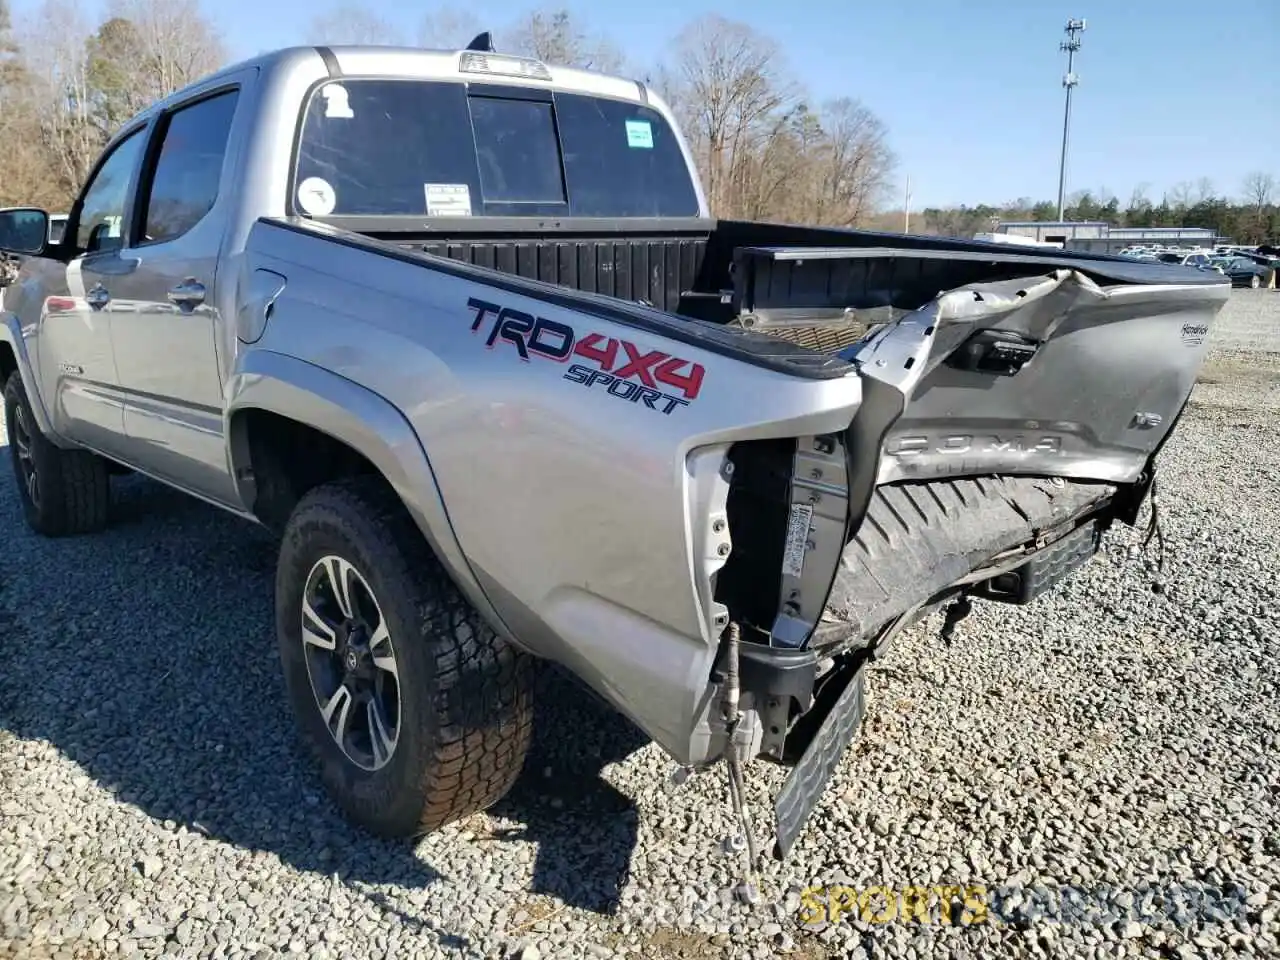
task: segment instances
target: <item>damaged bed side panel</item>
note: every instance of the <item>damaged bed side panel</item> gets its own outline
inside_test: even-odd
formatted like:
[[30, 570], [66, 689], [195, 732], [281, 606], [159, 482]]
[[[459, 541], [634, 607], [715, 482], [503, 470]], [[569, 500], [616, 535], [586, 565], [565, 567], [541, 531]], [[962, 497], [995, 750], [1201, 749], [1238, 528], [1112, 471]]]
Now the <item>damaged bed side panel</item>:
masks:
[[1210, 326], [1230, 290], [1227, 284], [1101, 285], [1079, 271], [1063, 268], [1038, 276], [969, 284], [949, 291], [841, 353], [858, 362], [863, 375], [890, 384], [903, 394], [904, 408], [882, 439], [876, 482], [996, 474], [1033, 474], [1118, 483], [1134, 482], [1186, 402], [1206, 352]]

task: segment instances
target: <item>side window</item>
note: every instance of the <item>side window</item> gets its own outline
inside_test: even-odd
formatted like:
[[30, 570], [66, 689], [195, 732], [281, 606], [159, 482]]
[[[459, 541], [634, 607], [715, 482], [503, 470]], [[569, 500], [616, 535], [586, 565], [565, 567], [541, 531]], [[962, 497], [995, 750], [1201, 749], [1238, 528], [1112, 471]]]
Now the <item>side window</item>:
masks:
[[76, 236], [77, 249], [90, 253], [118, 249], [122, 244], [122, 225], [130, 179], [145, 141], [140, 129], [120, 142], [100, 167], [85, 193], [80, 212]]
[[161, 146], [143, 203], [144, 227], [140, 242], [150, 243], [176, 239], [191, 230], [212, 208], [216, 200], [233, 117], [239, 91], [232, 90], [200, 101], [176, 111], [162, 121]]

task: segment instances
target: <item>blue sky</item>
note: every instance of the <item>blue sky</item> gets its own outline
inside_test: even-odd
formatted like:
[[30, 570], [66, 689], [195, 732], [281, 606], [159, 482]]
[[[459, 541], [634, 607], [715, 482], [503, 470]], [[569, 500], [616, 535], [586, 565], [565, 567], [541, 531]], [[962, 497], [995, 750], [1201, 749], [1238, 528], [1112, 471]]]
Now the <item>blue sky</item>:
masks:
[[[887, 123], [901, 183], [910, 174], [914, 208], [955, 203], [999, 203], [1021, 197], [1055, 200], [1062, 124], [1064, 55], [1057, 50], [1068, 17], [1089, 21], [1075, 69], [1082, 79], [1073, 104], [1068, 190], [1108, 188], [1125, 202], [1134, 186], [1145, 182], [1154, 201], [1175, 183], [1209, 177], [1219, 193], [1238, 194], [1244, 174], [1259, 169], [1280, 177], [1280, 111], [1274, 79], [1280, 56], [1280, 0], [1237, 0], [1221, 5], [1197, 0], [902, 0], [735, 0], [729, 3], [665, 0], [562, 3], [594, 29], [606, 33], [638, 65], [654, 62], [684, 22], [709, 11], [747, 23], [780, 43], [792, 72], [818, 100], [847, 94], [861, 99]], [[235, 57], [306, 40], [309, 22], [331, 6], [322, 0], [205, 0], [205, 9], [218, 21]], [[501, 46], [501, 28], [540, 2], [475, 0], [461, 5], [494, 29]], [[364, 0], [380, 16], [412, 31], [425, 14], [446, 4]], [[32, 9], [33, 0], [14, 0], [15, 14]], [[86, 0], [86, 13], [101, 10], [101, 0]]]

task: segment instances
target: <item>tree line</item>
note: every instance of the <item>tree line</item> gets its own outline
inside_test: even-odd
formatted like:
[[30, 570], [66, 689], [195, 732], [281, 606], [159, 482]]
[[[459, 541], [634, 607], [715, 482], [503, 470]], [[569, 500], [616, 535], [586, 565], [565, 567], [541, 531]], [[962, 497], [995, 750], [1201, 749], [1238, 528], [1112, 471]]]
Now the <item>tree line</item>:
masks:
[[227, 50], [215, 25], [203, 12], [197, 0], [109, 0], [101, 22], [91, 23], [76, 0], [46, 0], [22, 23], [14, 25], [7, 0], [0, 0], [0, 133], [7, 151], [0, 173], [0, 205], [36, 205], [53, 210], [65, 210], [109, 136], [130, 117], [155, 100], [215, 70], [227, 60]]
[[[898, 165], [884, 120], [853, 95], [815, 102], [790, 70], [783, 52], [771, 38], [747, 24], [714, 13], [692, 20], [674, 34], [660, 63], [631, 63], [615, 42], [579, 16], [557, 8], [535, 8], [507, 24], [482, 23], [469, 9], [437, 5], [408, 31], [355, 0], [340, 0], [314, 16], [297, 40], [302, 43], [375, 43], [458, 49], [483, 29], [493, 29], [498, 49], [564, 65], [631, 76], [644, 81], [672, 105], [692, 152], [716, 216], [902, 230], [904, 213], [889, 206]], [[32, 204], [65, 211], [107, 138], [129, 117], [160, 97], [215, 70], [229, 61], [221, 29], [197, 0], [109, 0], [101, 20], [90, 22], [78, 0], [44, 0], [22, 23], [11, 22], [8, 0], [0, 0], [0, 131], [9, 150], [0, 174], [0, 205]], [[1217, 195], [1208, 181], [1179, 185], [1155, 205], [1139, 187], [1125, 208], [1106, 190], [1074, 194], [1067, 216], [1130, 225], [1209, 226], [1245, 242], [1280, 233], [1275, 179], [1259, 172], [1243, 185], [1242, 199]], [[998, 219], [1057, 219], [1054, 204], [1023, 199], [1008, 204], [912, 211], [911, 231], [962, 236], [987, 229]]]
[[[1103, 222], [1121, 227], [1194, 227], [1214, 229], [1218, 235], [1248, 245], [1280, 239], [1280, 181], [1266, 172], [1251, 172], [1244, 177], [1235, 196], [1218, 190], [1210, 178], [1181, 182], [1155, 200], [1150, 197], [1148, 184], [1137, 185], [1124, 205], [1109, 189], [1081, 190], [1070, 195], [1064, 211], [1066, 220]], [[912, 231], [965, 237], [990, 230], [999, 221], [1058, 221], [1058, 204], [1048, 201], [1034, 202], [1028, 197], [998, 206], [984, 204], [951, 208], [927, 208], [913, 215]], [[885, 211], [872, 218], [869, 225], [879, 229], [902, 230], [903, 211]]]

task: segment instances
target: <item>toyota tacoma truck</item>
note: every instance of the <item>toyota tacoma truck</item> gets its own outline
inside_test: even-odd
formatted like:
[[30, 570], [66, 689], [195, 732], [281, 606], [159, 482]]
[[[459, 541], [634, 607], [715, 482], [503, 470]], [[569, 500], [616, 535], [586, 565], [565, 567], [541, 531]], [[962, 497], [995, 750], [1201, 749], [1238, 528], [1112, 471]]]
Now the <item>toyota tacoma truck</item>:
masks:
[[775, 800], [772, 854], [786, 857], [863, 716], [866, 669], [903, 627], [939, 610], [950, 627], [976, 601], [1028, 604], [1092, 557], [1110, 525], [1151, 523], [1156, 458], [1187, 402], [1229, 285], [1215, 273], [1113, 257], [963, 240], [713, 219], [688, 146], [663, 99], [642, 83], [499, 54], [483, 35], [462, 51], [298, 46], [234, 65], [158, 102], [117, 131], [94, 166], [55, 243], [42, 210], [0, 211], [3, 246], [23, 264], [3, 295], [0, 353], [9, 444], [26, 524], [43, 536], [85, 534], [109, 523], [112, 475], [142, 473], [279, 533], [274, 632], [294, 714], [329, 792], [351, 821], [384, 835], [416, 836], [488, 807], [513, 786], [531, 738], [533, 664], [557, 662], [642, 728], [674, 761], [676, 781], [723, 761], [745, 841], [757, 852], [742, 794], [744, 767], [764, 759], [793, 768]]

